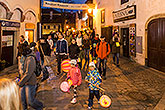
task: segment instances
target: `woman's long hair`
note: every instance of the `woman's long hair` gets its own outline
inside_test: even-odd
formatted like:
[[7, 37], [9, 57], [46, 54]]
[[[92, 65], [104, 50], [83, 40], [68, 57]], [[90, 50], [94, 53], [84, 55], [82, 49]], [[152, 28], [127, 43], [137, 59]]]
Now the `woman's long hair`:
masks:
[[16, 83], [13, 81], [9, 79], [5, 78], [1, 79], [0, 80], [0, 110], [20, 110], [21, 108], [19, 93], [19, 89]]

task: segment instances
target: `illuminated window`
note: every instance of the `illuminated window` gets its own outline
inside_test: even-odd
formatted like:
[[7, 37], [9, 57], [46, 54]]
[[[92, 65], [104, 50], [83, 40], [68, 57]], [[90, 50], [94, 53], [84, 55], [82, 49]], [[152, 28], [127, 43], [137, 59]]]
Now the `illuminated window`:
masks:
[[127, 2], [129, 2], [129, 0], [121, 0], [121, 5]]

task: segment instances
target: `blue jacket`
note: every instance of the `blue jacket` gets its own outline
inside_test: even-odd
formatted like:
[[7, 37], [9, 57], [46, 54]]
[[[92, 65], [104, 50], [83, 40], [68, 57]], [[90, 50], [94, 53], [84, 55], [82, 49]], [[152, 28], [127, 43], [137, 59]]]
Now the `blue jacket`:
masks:
[[68, 52], [68, 43], [64, 38], [62, 39], [61, 39], [57, 41], [56, 50], [56, 54], [62, 55], [66, 55]]

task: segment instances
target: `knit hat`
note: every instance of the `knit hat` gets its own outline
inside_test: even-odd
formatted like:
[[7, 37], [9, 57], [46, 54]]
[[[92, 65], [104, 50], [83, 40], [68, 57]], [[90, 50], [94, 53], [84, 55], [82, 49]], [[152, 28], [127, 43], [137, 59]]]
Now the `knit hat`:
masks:
[[73, 59], [68, 63], [76, 65], [77, 63], [78, 62], [74, 59]]
[[89, 67], [93, 67], [96, 68], [95, 63], [94, 62], [90, 62]]

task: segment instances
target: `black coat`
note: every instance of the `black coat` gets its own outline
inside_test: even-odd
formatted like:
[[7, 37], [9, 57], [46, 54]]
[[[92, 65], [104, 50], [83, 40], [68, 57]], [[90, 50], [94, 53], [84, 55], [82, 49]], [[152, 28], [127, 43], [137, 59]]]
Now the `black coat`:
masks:
[[72, 59], [77, 59], [80, 51], [78, 45], [76, 44], [71, 44], [69, 47], [69, 57]]
[[116, 47], [116, 42], [119, 42], [119, 44], [121, 45], [119, 41], [117, 38], [114, 40], [113, 41], [113, 37], [111, 41], [112, 48], [112, 52], [113, 54], [118, 53], [120, 53], [120, 46], [119, 47]]

